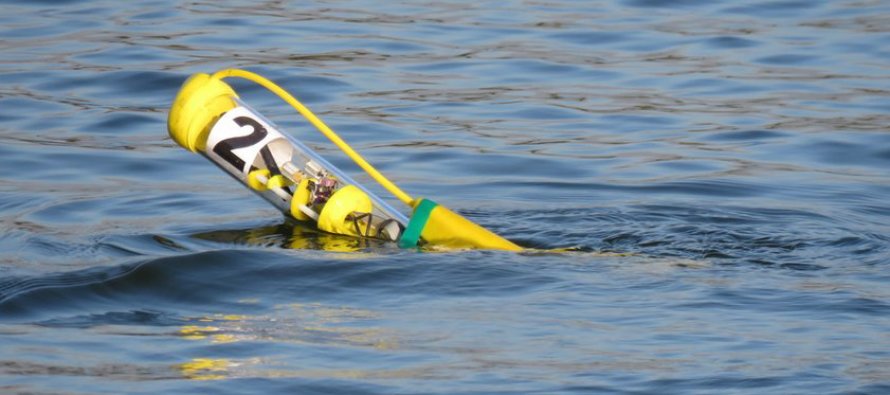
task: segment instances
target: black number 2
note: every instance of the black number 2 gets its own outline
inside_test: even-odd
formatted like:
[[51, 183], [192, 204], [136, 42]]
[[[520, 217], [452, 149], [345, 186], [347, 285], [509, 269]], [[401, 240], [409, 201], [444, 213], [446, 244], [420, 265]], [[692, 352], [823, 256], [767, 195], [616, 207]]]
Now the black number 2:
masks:
[[267, 136], [268, 132], [259, 122], [252, 118], [244, 116], [234, 118], [234, 122], [241, 127], [250, 125], [253, 130], [250, 134], [223, 140], [218, 143], [213, 149], [214, 154], [215, 153], [241, 171], [246, 163], [238, 156], [231, 151], [235, 149], [247, 147], [257, 143], [263, 140]]

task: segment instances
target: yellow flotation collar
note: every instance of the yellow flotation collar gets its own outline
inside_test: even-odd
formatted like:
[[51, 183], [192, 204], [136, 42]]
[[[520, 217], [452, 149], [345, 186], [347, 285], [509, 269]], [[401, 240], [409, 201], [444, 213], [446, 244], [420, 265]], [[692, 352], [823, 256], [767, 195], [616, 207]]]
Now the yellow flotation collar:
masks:
[[210, 129], [217, 117], [237, 106], [233, 99], [238, 97], [234, 90], [224, 82], [207, 74], [199, 73], [193, 75], [183, 84], [172, 105], [168, 117], [168, 131], [171, 137], [181, 146], [193, 152], [197, 152], [206, 142]]
[[348, 185], [341, 188], [335, 193], [331, 197], [325, 204], [319, 216], [317, 226], [321, 230], [333, 233], [355, 236], [359, 237], [363, 236], [349, 218], [350, 215], [356, 212], [365, 213], [370, 213], [372, 209], [372, 203], [369, 197], [358, 188], [353, 185]]

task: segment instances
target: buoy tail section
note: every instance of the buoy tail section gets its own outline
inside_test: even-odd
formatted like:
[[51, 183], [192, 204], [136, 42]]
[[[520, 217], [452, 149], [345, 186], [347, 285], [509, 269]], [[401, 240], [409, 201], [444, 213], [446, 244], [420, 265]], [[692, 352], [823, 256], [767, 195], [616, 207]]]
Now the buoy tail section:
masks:
[[520, 251], [521, 247], [482, 227], [460, 215], [428, 199], [419, 199], [409, 223], [399, 243], [401, 247], [408, 248], [420, 245], [427, 245], [452, 249], [482, 249]]

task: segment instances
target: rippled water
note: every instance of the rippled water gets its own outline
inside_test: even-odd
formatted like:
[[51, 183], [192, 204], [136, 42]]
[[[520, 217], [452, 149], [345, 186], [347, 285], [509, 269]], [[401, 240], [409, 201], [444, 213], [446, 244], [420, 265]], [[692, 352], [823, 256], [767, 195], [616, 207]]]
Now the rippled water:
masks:
[[[0, 153], [4, 170], [0, 183], [0, 393], [874, 393], [890, 393], [890, 78], [890, 4], [884, 1], [617, 1], [298, 2], [48, 1], [0, 2]], [[256, 70], [295, 92], [370, 160], [411, 194], [433, 198], [524, 246], [576, 248], [563, 254], [485, 252], [424, 253], [322, 234], [292, 223], [199, 156], [183, 151], [166, 136], [166, 110], [187, 75], [232, 67]], [[278, 101], [256, 87], [235, 84], [246, 100], [354, 175], [357, 170]]]

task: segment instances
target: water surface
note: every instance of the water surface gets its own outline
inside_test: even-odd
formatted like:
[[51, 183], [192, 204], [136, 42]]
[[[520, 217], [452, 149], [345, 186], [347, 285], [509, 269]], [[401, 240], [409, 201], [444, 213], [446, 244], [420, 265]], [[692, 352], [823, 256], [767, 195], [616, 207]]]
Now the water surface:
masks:
[[[890, 204], [890, 4], [880, 1], [609, 1], [301, 2], [47, 1], [3, 2], [0, 34], [0, 202], [0, 393], [344, 393], [361, 394], [466, 393], [890, 393]], [[431, 197], [521, 245], [538, 248], [573, 247], [571, 253], [421, 252], [323, 234], [293, 223], [203, 159], [180, 148], [166, 136], [166, 112], [180, 85], [190, 74], [242, 67], [267, 76], [294, 92], [379, 168], [413, 195]], [[371, 182], [277, 99], [252, 85], [235, 82], [245, 100], [363, 182]]]

